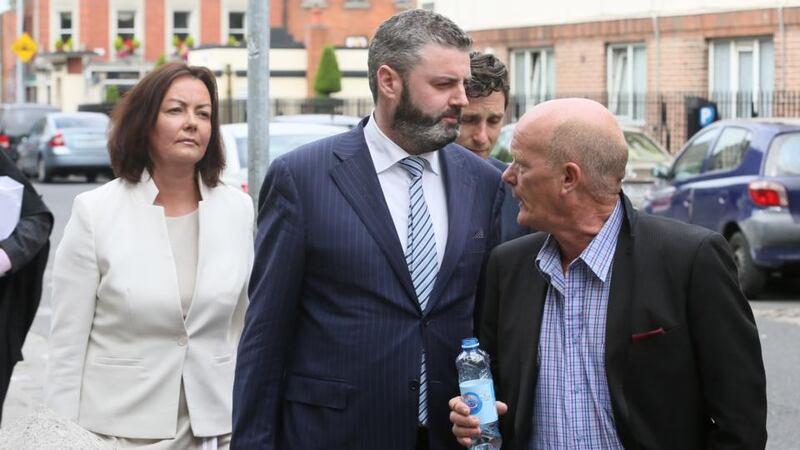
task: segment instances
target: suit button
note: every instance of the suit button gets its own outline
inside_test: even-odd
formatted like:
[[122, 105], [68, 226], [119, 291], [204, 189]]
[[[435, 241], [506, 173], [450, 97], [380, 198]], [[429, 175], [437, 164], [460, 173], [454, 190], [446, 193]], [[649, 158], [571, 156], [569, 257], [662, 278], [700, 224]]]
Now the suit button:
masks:
[[409, 386], [410, 390], [414, 392], [418, 391], [419, 387], [419, 381], [417, 380], [412, 380], [409, 384]]
[[188, 338], [185, 336], [183, 336], [178, 339], [177, 344], [180, 346], [186, 346], [188, 342]]

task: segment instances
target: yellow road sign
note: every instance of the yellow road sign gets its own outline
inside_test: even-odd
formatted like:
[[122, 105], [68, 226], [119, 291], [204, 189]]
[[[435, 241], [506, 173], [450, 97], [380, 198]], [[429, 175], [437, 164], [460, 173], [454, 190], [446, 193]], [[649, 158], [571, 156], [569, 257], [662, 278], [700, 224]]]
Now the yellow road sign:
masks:
[[25, 64], [29, 61], [37, 51], [37, 46], [35, 42], [26, 31], [13, 43], [11, 49]]

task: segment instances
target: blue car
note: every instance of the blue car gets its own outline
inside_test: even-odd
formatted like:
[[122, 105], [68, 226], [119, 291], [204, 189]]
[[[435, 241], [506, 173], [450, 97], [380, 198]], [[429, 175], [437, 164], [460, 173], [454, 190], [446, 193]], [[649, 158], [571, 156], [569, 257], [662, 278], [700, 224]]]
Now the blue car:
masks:
[[696, 134], [684, 147], [671, 166], [654, 168], [654, 173], [660, 180], [652, 189], [645, 200], [644, 210], [652, 214], [668, 217], [702, 226], [717, 231], [727, 238], [732, 248], [739, 271], [739, 281], [748, 298], [757, 298], [762, 291], [767, 278], [776, 272], [789, 276], [800, 273], [800, 119], [767, 119], [728, 120], [714, 123]]

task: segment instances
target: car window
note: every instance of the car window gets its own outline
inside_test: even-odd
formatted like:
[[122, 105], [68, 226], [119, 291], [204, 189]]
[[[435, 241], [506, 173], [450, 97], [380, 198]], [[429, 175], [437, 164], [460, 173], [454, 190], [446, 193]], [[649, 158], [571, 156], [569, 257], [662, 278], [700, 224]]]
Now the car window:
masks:
[[731, 170], [739, 166], [742, 160], [744, 153], [749, 146], [751, 138], [750, 132], [746, 129], [735, 127], [726, 127], [722, 132], [714, 147], [707, 166], [707, 171], [727, 170]]
[[48, 113], [52, 112], [52, 110], [42, 109], [34, 109], [14, 108], [6, 111], [3, 117], [3, 121], [2, 125], [3, 131], [7, 134], [17, 136], [30, 133], [33, 124], [43, 117]]
[[491, 152], [491, 156], [501, 161], [509, 163], [512, 162], [513, 158], [510, 152], [510, 145], [514, 130], [513, 126], [503, 130], [502, 130], [494, 147]]
[[790, 133], [777, 136], [773, 141], [770, 147], [765, 166], [765, 175], [772, 176], [800, 175], [800, 133]]
[[103, 116], [93, 116], [61, 116], [54, 119], [56, 129], [75, 128], [105, 128], [110, 120]]
[[719, 129], [716, 128], [705, 132], [694, 138], [688, 146], [678, 158], [673, 167], [672, 174], [674, 179], [679, 180], [700, 174], [703, 161], [710, 147], [719, 133]]
[[[330, 136], [329, 132], [324, 134], [281, 135], [270, 135], [269, 150], [270, 162], [282, 155], [296, 148], [308, 143]], [[247, 136], [240, 136], [235, 139], [240, 166], [243, 169], [247, 168], [248, 139]]]
[[42, 118], [34, 124], [30, 131], [31, 136], [32, 135], [38, 135], [42, 134], [46, 125], [46, 119]]
[[629, 149], [629, 162], [646, 162], [659, 163], [669, 161], [669, 156], [662, 151], [655, 142], [643, 133], [634, 131], [625, 131], [624, 136], [627, 142]]

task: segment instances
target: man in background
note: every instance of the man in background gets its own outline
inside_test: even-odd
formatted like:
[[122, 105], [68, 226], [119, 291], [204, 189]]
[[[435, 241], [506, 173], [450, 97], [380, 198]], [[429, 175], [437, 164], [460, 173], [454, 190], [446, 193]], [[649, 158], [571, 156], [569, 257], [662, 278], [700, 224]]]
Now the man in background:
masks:
[[[509, 101], [509, 78], [506, 66], [492, 54], [473, 52], [470, 54], [471, 78], [464, 84], [469, 104], [463, 108], [461, 129], [456, 142], [478, 155], [502, 172], [506, 170], [507, 164], [489, 155], [495, 145], [504, 122], [504, 117]], [[507, 186], [501, 212], [501, 243], [532, 232], [529, 228], [519, 225], [517, 221], [519, 210], [518, 201], [512, 197], [512, 189]]]
[[15, 363], [22, 360], [22, 346], [36, 313], [41, 298], [43, 273], [47, 262], [49, 247], [49, 238], [53, 225], [53, 216], [29, 182], [4, 152], [0, 151], [0, 176], [7, 176], [24, 186], [20, 218], [13, 232], [6, 238], [0, 241], [0, 415]]

